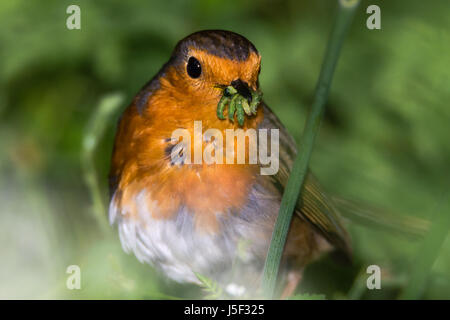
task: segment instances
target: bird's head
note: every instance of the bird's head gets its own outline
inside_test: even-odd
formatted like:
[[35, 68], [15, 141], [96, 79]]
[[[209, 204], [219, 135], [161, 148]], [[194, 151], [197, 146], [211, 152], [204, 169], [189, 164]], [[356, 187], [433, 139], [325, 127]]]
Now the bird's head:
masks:
[[255, 115], [261, 98], [258, 80], [260, 69], [261, 57], [253, 44], [242, 36], [232, 32], [217, 30], [207, 30], [194, 33], [179, 41], [175, 48], [169, 61], [161, 70], [159, 78], [159, 87], [158, 91], [165, 100], [165, 106], [172, 105], [181, 112], [198, 116], [198, 120], [211, 117], [231, 123], [238, 122], [242, 127], [245, 115], [250, 116]]

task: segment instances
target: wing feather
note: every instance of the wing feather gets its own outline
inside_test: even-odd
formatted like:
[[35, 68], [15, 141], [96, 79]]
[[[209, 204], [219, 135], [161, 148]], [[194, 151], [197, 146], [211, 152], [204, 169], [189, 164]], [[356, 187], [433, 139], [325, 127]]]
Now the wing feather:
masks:
[[[341, 221], [341, 217], [330, 198], [326, 194], [312, 173], [308, 171], [301, 195], [298, 200], [296, 207], [296, 215], [301, 218], [307, 221], [331, 244], [335, 247], [341, 250], [349, 257], [351, 256], [351, 249], [349, 237]], [[287, 131], [275, 114], [263, 102], [264, 114], [264, 119], [259, 128], [272, 129], [279, 129], [280, 145], [279, 147], [280, 165], [278, 173], [272, 176], [267, 176], [278, 188], [282, 193], [286, 185], [297, 151], [296, 143], [292, 137]]]

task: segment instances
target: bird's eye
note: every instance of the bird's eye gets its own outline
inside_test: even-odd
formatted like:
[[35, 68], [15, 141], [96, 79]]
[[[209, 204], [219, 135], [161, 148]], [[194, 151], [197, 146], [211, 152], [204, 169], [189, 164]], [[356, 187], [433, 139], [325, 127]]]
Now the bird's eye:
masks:
[[195, 58], [194, 57], [190, 57], [187, 64], [187, 71], [188, 75], [192, 78], [198, 78], [201, 74], [202, 70], [201, 69], [201, 65], [199, 61]]

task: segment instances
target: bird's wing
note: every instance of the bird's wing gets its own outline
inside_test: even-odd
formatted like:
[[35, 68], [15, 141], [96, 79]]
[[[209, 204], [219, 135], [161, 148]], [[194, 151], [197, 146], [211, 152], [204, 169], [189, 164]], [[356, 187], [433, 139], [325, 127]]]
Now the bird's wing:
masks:
[[[307, 221], [326, 239], [335, 247], [342, 250], [349, 258], [351, 255], [351, 248], [348, 234], [342, 224], [341, 219], [331, 200], [323, 191], [316, 178], [308, 171], [301, 195], [296, 206], [296, 214], [301, 218]], [[279, 129], [279, 169], [277, 174], [265, 176], [269, 179], [283, 192], [287, 182], [297, 151], [296, 144], [293, 138], [287, 131], [278, 118], [263, 102], [262, 104], [264, 111], [264, 119], [259, 128], [274, 129]]]

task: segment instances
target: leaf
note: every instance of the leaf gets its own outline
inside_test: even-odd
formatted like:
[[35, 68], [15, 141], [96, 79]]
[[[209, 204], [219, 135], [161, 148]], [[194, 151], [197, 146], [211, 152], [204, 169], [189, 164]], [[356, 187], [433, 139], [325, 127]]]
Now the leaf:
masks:
[[210, 293], [204, 298], [207, 299], [217, 299], [221, 297], [223, 293], [223, 290], [217, 282], [211, 279], [210, 278], [199, 273], [194, 272], [197, 278], [201, 283], [200, 285], [206, 293]]

